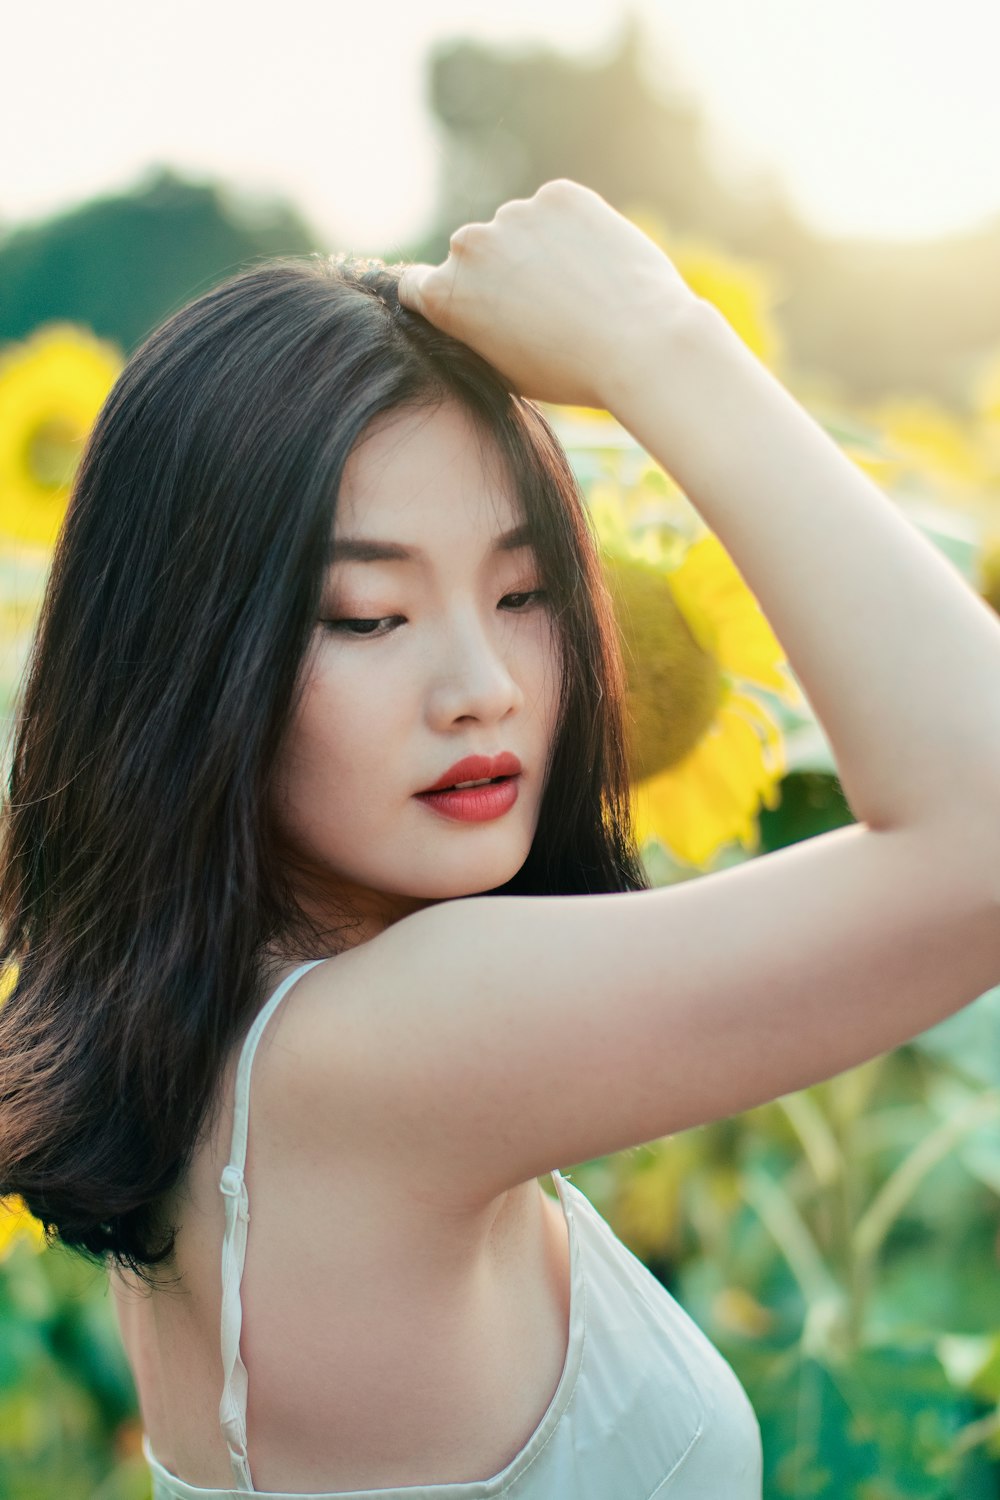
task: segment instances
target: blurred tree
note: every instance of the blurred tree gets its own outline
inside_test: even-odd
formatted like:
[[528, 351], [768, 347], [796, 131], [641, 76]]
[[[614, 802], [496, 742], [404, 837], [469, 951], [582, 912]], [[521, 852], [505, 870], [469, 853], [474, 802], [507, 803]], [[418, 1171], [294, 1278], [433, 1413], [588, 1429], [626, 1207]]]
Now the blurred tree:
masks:
[[236, 194], [219, 185], [193, 183], [163, 166], [155, 168], [130, 192], [94, 199], [50, 220], [14, 229], [0, 244], [0, 341], [21, 339], [41, 323], [64, 319], [85, 325], [130, 353], [154, 326], [173, 311], [259, 256], [306, 253], [321, 247], [317, 238], [292, 207], [279, 200], [258, 200]]
[[464, 39], [437, 47], [430, 56], [429, 101], [445, 132], [436, 227], [426, 246], [447, 253], [447, 238], [456, 223], [491, 217], [496, 207], [509, 198], [530, 196], [543, 181], [563, 176], [583, 181], [618, 207], [635, 203], [655, 208], [671, 225], [696, 226], [721, 240], [743, 239], [773, 217], [787, 224], [790, 215], [776, 183], [763, 186], [749, 198], [739, 198], [718, 178], [706, 139], [706, 120], [697, 106], [652, 83], [643, 65], [644, 39], [638, 18], [626, 17], [617, 48], [596, 62], [567, 57], [544, 47], [506, 53]]

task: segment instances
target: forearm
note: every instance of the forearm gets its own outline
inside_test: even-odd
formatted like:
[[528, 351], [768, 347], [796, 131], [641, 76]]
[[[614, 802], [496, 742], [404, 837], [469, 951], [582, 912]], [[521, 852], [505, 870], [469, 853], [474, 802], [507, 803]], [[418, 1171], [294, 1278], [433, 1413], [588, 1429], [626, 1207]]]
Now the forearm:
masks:
[[627, 374], [607, 394], [612, 413], [674, 478], [728, 551], [768, 618], [830, 741], [846, 797], [855, 816], [875, 829], [911, 825], [954, 814], [989, 820], [1000, 807], [1000, 622], [946, 559], [914, 528], [752, 354], [711, 305], [701, 302], [686, 321], [642, 332]]

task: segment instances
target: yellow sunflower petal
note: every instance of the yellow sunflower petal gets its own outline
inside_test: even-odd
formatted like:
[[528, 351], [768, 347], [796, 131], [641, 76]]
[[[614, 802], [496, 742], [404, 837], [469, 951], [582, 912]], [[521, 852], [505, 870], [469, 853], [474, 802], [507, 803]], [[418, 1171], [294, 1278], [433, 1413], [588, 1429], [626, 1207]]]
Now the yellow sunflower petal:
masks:
[[759, 805], [759, 779], [754, 773], [753, 755], [759, 751], [756, 743], [751, 744], [752, 731], [744, 721], [727, 717], [721, 721], [715, 733], [709, 733], [692, 754], [687, 774], [700, 779], [712, 801], [715, 818], [715, 836], [721, 845], [735, 838], [744, 844], [752, 843], [754, 836], [753, 820]]
[[19, 1240], [26, 1240], [32, 1244], [36, 1250], [42, 1250], [46, 1245], [44, 1227], [29, 1211], [21, 1198], [13, 1196], [5, 1199], [0, 1199], [0, 1261], [4, 1260]]
[[638, 811], [635, 819], [637, 831], [642, 842], [651, 836], [660, 841], [676, 859], [696, 867], [707, 864], [719, 848], [730, 842], [733, 836], [732, 821], [720, 817], [718, 806], [702, 778], [696, 774], [697, 763], [691, 757], [685, 764], [683, 773], [675, 768], [641, 784], [634, 795]]
[[679, 565], [670, 571], [671, 589], [696, 640], [716, 657], [722, 671], [753, 681], [795, 707], [804, 701], [780, 644], [758, 602], [718, 537], [709, 533], [688, 546]]
[[638, 784], [632, 791], [632, 809], [637, 838], [641, 845], [655, 837], [677, 858], [693, 865], [705, 863], [709, 855], [705, 852], [706, 838], [704, 827], [706, 814], [701, 805], [698, 789], [689, 790], [684, 780], [671, 770]]
[[759, 843], [758, 815], [762, 806], [775, 807], [783, 759], [779, 731], [762, 707], [748, 698], [733, 696], [721, 706], [715, 723], [682, 763], [640, 784], [634, 791], [633, 806], [639, 843], [654, 836], [679, 859], [698, 866], [708, 863], [722, 848], [738, 840], [747, 850], [755, 850]]
[[761, 766], [765, 777], [777, 781], [783, 778], [787, 769], [787, 762], [785, 740], [780, 725], [768, 710], [756, 699], [747, 694], [732, 689], [726, 701], [725, 708], [727, 713], [743, 718], [757, 735], [761, 756]]

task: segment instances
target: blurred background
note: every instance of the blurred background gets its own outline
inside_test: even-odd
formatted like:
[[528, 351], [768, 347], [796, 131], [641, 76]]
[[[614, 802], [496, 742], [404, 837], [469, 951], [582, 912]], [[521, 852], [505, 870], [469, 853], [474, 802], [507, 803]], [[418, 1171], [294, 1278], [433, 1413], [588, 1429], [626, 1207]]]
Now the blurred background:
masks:
[[[441, 0], [370, 13], [317, 0], [135, 7], [118, 0], [7, 9], [0, 71], [0, 725], [5, 751], [51, 552], [86, 435], [122, 364], [160, 320], [261, 256], [351, 251], [391, 260], [443, 260], [451, 231], [560, 175], [588, 184], [659, 242], [697, 292], [715, 302], [753, 351], [996, 610], [1000, 594], [1000, 14], [990, 0], [953, 0], [947, 10], [900, 0], [631, 0], [507, 0], [504, 6]], [[723, 1350], [746, 1386], [763, 1426], [767, 1497], [983, 1497], [1000, 1495], [1000, 991], [990, 991], [963, 1013], [885, 1058], [746, 1115], [574, 1168], [572, 1177]], [[635, 811], [652, 882], [688, 880], [852, 821], [825, 738], [757, 604], [722, 547], [675, 484], [605, 412], [545, 409], [568, 450], [599, 535], [628, 665]], [[0, 1203], [0, 1496], [5, 1500], [144, 1500], [149, 1495], [134, 1388], [119, 1345], [104, 1274], [53, 1245], [17, 1200]]]

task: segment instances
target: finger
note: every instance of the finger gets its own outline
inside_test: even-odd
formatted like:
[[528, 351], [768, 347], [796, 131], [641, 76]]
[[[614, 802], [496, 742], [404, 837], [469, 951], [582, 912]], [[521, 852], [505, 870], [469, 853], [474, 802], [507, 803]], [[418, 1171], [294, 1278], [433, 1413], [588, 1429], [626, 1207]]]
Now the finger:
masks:
[[419, 313], [423, 313], [425, 308], [422, 287], [426, 278], [435, 268], [431, 265], [420, 263], [413, 263], [405, 267], [399, 280], [397, 290], [400, 303], [404, 306]]

